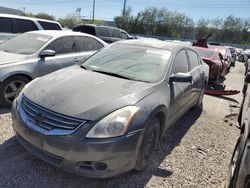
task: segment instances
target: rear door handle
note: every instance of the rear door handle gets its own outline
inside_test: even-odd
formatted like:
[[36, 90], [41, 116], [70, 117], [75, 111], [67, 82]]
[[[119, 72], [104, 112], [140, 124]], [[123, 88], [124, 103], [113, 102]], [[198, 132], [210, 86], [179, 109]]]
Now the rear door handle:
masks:
[[189, 84], [189, 87], [192, 87], [194, 82], [192, 80]]
[[79, 63], [81, 61], [77, 58], [74, 58], [74, 63]]

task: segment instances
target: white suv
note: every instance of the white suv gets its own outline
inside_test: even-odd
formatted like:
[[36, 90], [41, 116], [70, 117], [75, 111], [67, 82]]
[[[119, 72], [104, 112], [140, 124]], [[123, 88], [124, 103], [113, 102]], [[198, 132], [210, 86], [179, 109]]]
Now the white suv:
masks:
[[61, 25], [57, 22], [41, 19], [15, 15], [7, 14], [0, 14], [0, 43], [13, 37], [18, 35], [19, 34], [24, 33], [29, 31], [42, 30], [62, 30], [62, 29]]

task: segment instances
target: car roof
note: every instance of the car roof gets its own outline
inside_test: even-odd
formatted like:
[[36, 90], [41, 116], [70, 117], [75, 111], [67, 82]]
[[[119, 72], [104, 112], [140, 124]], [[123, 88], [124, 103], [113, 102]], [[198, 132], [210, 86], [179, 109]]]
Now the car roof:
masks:
[[216, 48], [207, 48], [195, 46], [193, 46], [193, 49], [197, 49], [206, 51], [217, 52]]
[[123, 32], [128, 33], [126, 31], [117, 27], [107, 26], [103, 25], [91, 24], [81, 24], [77, 25], [73, 28], [84, 26], [98, 27], [103, 27], [117, 29]]
[[39, 30], [35, 31], [31, 31], [27, 33], [31, 33], [38, 34], [47, 35], [53, 37], [69, 36], [75, 35], [79, 36], [83, 36], [94, 37], [94, 36], [84, 33], [76, 32], [69, 30], [71, 31], [65, 30]]
[[163, 41], [157, 39], [153, 39], [149, 38], [150, 39], [144, 38], [142, 39], [124, 40], [113, 43], [116, 44], [123, 44], [132, 45], [148, 47], [157, 48], [172, 51], [175, 49], [181, 48], [185, 47], [191, 49], [188, 45], [184, 45], [183, 43], [178, 43]]
[[26, 20], [41, 21], [53, 23], [60, 24], [58, 22], [44, 19], [36, 18], [32, 17], [22, 16], [10, 14], [6, 14], [0, 13], [0, 17], [9, 18], [26, 19], [24, 20]]

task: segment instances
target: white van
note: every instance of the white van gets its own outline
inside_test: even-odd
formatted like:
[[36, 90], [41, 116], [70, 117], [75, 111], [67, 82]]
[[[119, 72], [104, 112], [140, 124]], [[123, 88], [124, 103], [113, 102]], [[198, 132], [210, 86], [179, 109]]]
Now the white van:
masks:
[[0, 43], [13, 37], [25, 32], [37, 30], [62, 30], [61, 26], [58, 22], [41, 19], [15, 15], [7, 14], [0, 14]]

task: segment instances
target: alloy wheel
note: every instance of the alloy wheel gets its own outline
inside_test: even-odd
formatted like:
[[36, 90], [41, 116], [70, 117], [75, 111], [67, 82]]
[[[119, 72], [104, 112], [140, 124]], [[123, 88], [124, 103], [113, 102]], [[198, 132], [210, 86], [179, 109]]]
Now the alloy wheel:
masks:
[[14, 100], [19, 94], [26, 84], [24, 81], [22, 81], [16, 80], [11, 82], [5, 87], [4, 92], [4, 96], [6, 101], [11, 104]]

